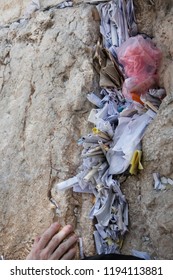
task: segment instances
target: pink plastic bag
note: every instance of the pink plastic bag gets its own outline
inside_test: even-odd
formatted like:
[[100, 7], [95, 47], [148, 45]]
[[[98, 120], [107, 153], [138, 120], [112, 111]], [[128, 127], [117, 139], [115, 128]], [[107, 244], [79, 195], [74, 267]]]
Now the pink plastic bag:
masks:
[[122, 90], [124, 96], [131, 99], [131, 95], [134, 93], [140, 95], [147, 93], [150, 88], [154, 88], [157, 87], [158, 82], [158, 78], [157, 75], [151, 75], [145, 78], [139, 77], [133, 77], [125, 79]]
[[124, 67], [125, 73], [128, 77], [125, 81], [123, 87], [123, 93], [127, 98], [131, 97], [131, 93], [136, 93], [140, 95], [143, 94], [158, 83], [157, 71], [159, 67], [162, 56], [161, 51], [155, 47], [154, 43], [149, 39], [145, 39], [140, 35], [130, 38], [117, 49], [117, 53], [119, 61]]

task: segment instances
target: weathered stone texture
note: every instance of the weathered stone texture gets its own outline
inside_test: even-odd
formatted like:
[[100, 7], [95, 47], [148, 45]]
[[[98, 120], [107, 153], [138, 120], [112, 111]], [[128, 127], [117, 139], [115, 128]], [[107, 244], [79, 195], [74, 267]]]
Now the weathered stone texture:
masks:
[[[79, 164], [80, 149], [77, 144], [77, 140], [87, 131], [87, 117], [90, 110], [89, 104], [86, 100], [86, 93], [95, 88], [95, 78], [92, 62], [92, 49], [98, 36], [98, 24], [93, 17], [93, 7], [81, 5], [81, 7], [69, 8], [52, 12], [39, 12], [24, 26], [4, 28], [0, 30], [1, 51], [0, 80], [0, 124], [1, 146], [0, 175], [0, 210], [2, 218], [0, 225], [0, 251], [7, 258], [24, 258], [34, 236], [41, 233], [52, 221], [54, 216], [50, 206], [51, 190], [56, 182], [66, 179], [76, 174], [76, 170]], [[59, 218], [63, 223], [70, 222], [75, 226], [74, 208], [82, 204], [84, 209], [81, 213], [81, 222], [86, 219], [85, 214], [91, 206], [89, 199], [68, 192], [58, 195], [59, 199], [64, 201], [64, 212], [61, 208], [63, 218]], [[86, 238], [91, 247], [85, 250], [92, 251], [93, 242], [89, 232]], [[87, 220], [87, 228], [92, 227], [92, 223]]]
[[[25, 13], [30, 5], [32, 1], [33, 0], [18, 0], [12, 1], [14, 0], [9, 0], [3, 1], [5, 0], [0, 0], [0, 5], [1, 9], [0, 14], [0, 25], [1, 25], [5, 23], [13, 22], [24, 16]], [[40, 5], [41, 10], [42, 9], [45, 8], [49, 6], [57, 5], [59, 3], [63, 1], [59, 0], [38, 0]], [[36, 0], [36, 2], [37, 4], [37, 0]]]
[[[169, 188], [165, 191], [156, 192], [153, 188], [153, 172], [157, 172], [164, 176], [173, 178], [173, 123], [172, 119], [173, 115], [173, 79], [172, 75], [173, 67], [173, 55], [172, 51], [173, 45], [172, 39], [173, 33], [173, 5], [172, 1], [155, 1], [155, 5], [151, 5], [152, 0], [144, 3], [140, 1], [135, 1], [139, 11], [137, 17], [140, 23], [141, 31], [147, 33], [147, 30], [150, 30], [154, 40], [163, 53], [163, 58], [160, 73], [160, 85], [165, 87], [167, 92], [167, 96], [160, 107], [159, 112], [155, 120], [151, 123], [146, 132], [143, 142], [143, 155], [144, 169], [138, 177], [127, 180], [123, 187], [130, 205], [130, 215], [131, 225], [130, 232], [127, 236], [123, 250], [130, 252], [131, 249], [143, 250], [150, 252], [153, 257], [161, 259], [173, 259], [173, 223], [172, 219], [173, 213], [173, 189]], [[152, 26], [150, 24], [152, 20]]]

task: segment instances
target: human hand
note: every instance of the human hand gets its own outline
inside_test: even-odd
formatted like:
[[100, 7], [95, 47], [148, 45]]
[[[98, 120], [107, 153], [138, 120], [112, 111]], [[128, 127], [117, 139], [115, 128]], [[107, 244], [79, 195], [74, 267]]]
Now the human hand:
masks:
[[68, 260], [73, 259], [76, 253], [76, 249], [75, 246], [77, 242], [78, 238], [75, 234], [71, 235], [73, 233], [73, 229], [71, 225], [67, 225], [60, 229], [61, 225], [58, 222], [54, 223], [43, 233], [41, 237], [37, 237], [34, 242], [33, 246], [30, 253], [29, 254], [26, 259], [29, 260], [60, 260], [58, 259], [64, 260]]

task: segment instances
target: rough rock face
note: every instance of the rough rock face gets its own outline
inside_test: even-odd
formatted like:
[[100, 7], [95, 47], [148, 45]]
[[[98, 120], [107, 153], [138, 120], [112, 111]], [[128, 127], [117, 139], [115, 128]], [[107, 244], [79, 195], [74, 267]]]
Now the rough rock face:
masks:
[[173, 32], [173, 5], [172, 1], [156, 1], [155, 5], [150, 4], [153, 1], [145, 1], [149, 4], [136, 1], [136, 7], [138, 12], [137, 17], [139, 19], [141, 32], [149, 33], [146, 31], [150, 30], [150, 35], [154, 37], [154, 40], [161, 49], [163, 53], [162, 65], [160, 71], [160, 85], [165, 87], [167, 92], [167, 96], [164, 100], [159, 110], [157, 117], [149, 126], [143, 140], [143, 154], [144, 170], [138, 177], [127, 180], [123, 187], [130, 205], [130, 215], [131, 225], [130, 232], [127, 236], [123, 250], [130, 252], [131, 248], [150, 252], [153, 257], [161, 259], [173, 259], [173, 222], [172, 218], [173, 214], [173, 188], [168, 188], [164, 191], [156, 192], [153, 188], [153, 178], [152, 173], [157, 172], [164, 176], [173, 178], [173, 128], [172, 124], [173, 102], [173, 79], [172, 75], [173, 71], [173, 44], [172, 40]]
[[[13, 0], [5, 0], [7, 1], [0, 0], [1, 13], [0, 14], [0, 25], [6, 23], [12, 22], [19, 19], [20, 18], [24, 15], [27, 10], [28, 6], [30, 5], [32, 1], [30, 0], [15, 0], [15, 5]], [[50, 1], [44, 0], [35, 0], [35, 3], [39, 2], [38, 3], [40, 4], [40, 8], [42, 9], [48, 6], [55, 5], [63, 1], [59, 0], [48, 0]]]
[[[1, 51], [0, 64], [0, 133], [1, 137], [0, 184], [0, 209], [1, 217], [0, 228], [0, 251], [7, 259], [11, 258], [18, 259], [25, 257], [34, 237], [42, 232], [52, 221], [54, 216], [49, 199], [52, 195], [51, 190], [56, 182], [66, 179], [76, 174], [76, 170], [79, 164], [79, 158], [80, 150], [77, 144], [78, 139], [87, 132], [87, 117], [90, 110], [89, 104], [86, 100], [86, 93], [95, 88], [96, 80], [92, 64], [92, 49], [98, 37], [98, 25], [94, 17], [94, 7], [82, 5], [81, 6], [52, 12], [38, 12], [26, 25], [12, 26], [0, 30]], [[76, 228], [76, 223], [84, 224], [88, 233], [85, 237], [87, 245], [86, 253], [93, 251], [93, 242], [91, 236], [92, 223], [85, 217], [88, 210], [91, 206], [90, 198], [73, 194], [69, 192], [57, 195], [62, 204], [61, 215], [64, 218], [60, 218], [62, 223], [72, 223]], [[82, 214], [76, 212], [80, 205], [82, 205]]]
[[[88, 92], [97, 88], [97, 78], [92, 65], [92, 51], [99, 35], [99, 25], [94, 6], [83, 4], [61, 10], [42, 12], [36, 12], [26, 24], [3, 26], [1, 25], [14, 21], [22, 16], [30, 0], [26, 1], [4, 1], [0, 0], [1, 8], [4, 12], [0, 16], [0, 144], [0, 211], [1, 215], [0, 228], [0, 253], [8, 259], [24, 259], [31, 247], [33, 238], [40, 233], [54, 220], [59, 219], [62, 224], [72, 223], [84, 240], [84, 250], [87, 255], [94, 253], [94, 244], [92, 235], [93, 227], [92, 223], [88, 218], [88, 212], [92, 204], [92, 196], [75, 194], [70, 191], [63, 193], [55, 193], [55, 183], [75, 175], [80, 161], [80, 149], [77, 145], [77, 140], [90, 130], [87, 121], [88, 114], [91, 108], [85, 96]], [[173, 9], [171, 0], [140, 1], [136, 0], [135, 4], [140, 31], [149, 34], [163, 51], [163, 59], [160, 71], [160, 84], [166, 88], [167, 95], [162, 104], [156, 118], [148, 128], [143, 141], [143, 158], [144, 170], [136, 177], [132, 176], [124, 183], [122, 187], [130, 206], [130, 227], [124, 243], [123, 253], [131, 253], [131, 249], [146, 251], [152, 254], [157, 259], [173, 259], [173, 223], [172, 219], [173, 211], [173, 189], [157, 192], [153, 188], [152, 172], [158, 172], [162, 175], [173, 178], [172, 161], [173, 156], [172, 125], [173, 97], [173, 45], [172, 41], [173, 33]], [[51, 198], [56, 199], [58, 206], [57, 215], [52, 209]], [[47, 0], [40, 1], [42, 8], [46, 6]], [[48, 5], [55, 4], [61, 1], [51, 0]]]

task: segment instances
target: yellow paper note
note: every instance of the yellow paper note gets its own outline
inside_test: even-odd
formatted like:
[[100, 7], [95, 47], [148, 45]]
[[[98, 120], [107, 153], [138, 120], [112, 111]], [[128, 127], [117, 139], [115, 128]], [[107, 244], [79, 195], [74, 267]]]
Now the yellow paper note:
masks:
[[138, 170], [143, 170], [143, 167], [141, 162], [142, 152], [143, 151], [137, 150], [136, 150], [133, 155], [131, 162], [131, 164], [130, 171], [129, 171], [131, 175], [136, 175]]

